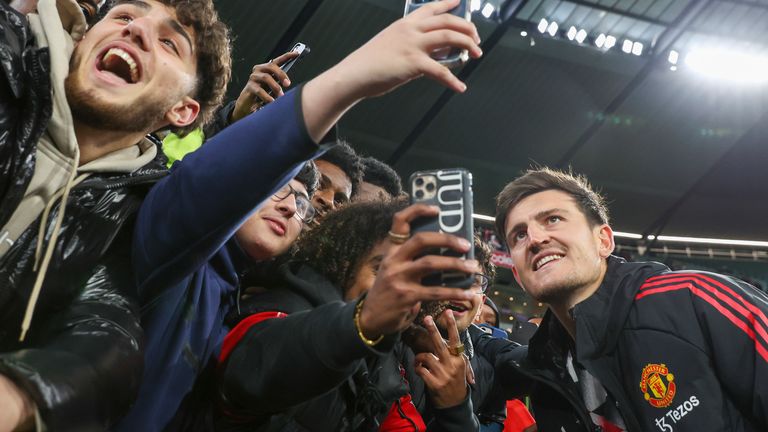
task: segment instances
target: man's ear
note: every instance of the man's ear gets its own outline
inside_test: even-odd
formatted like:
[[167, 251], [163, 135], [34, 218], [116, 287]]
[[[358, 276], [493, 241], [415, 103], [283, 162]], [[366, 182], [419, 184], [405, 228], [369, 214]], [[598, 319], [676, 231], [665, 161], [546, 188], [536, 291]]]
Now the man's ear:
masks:
[[187, 126], [195, 121], [200, 111], [200, 106], [197, 101], [188, 96], [184, 96], [182, 100], [173, 105], [165, 114], [165, 119], [172, 127], [182, 127]]
[[599, 226], [597, 234], [599, 242], [599, 253], [602, 258], [606, 258], [614, 251], [615, 247], [615, 243], [612, 229], [609, 225], [605, 224]]
[[519, 274], [515, 266], [512, 266], [511, 270], [516, 281], [521, 288], [522, 286], [524, 290], [525, 289], [523, 286], [523, 285], [519, 276]]

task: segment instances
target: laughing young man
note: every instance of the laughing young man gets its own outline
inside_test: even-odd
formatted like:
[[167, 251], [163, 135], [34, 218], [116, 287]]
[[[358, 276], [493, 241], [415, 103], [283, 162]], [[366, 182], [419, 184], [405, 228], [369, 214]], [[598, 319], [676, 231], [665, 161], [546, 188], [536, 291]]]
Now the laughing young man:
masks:
[[[534, 379], [531, 399], [539, 431], [657, 431], [664, 432], [723, 431], [754, 432], [768, 429], [768, 296], [736, 278], [705, 272], [671, 271], [662, 264], [651, 262], [627, 262], [613, 255], [614, 241], [603, 198], [582, 178], [546, 168], [529, 172], [507, 185], [497, 198], [497, 228], [509, 246], [516, 278], [530, 296], [549, 305], [549, 309], [531, 342], [522, 368], [505, 354], [496, 356], [497, 373], [510, 388], [521, 375]], [[488, 346], [480, 348], [487, 352], [490, 345], [501, 345], [500, 341], [487, 339]]]
[[104, 430], [126, 412], [137, 392], [142, 367], [141, 334], [129, 275], [130, 227], [148, 187], [166, 173], [154, 142], [144, 136], [163, 127], [183, 132], [205, 121], [222, 98], [230, 71], [228, 34], [208, 1], [134, 1], [121, 3], [81, 38], [85, 20], [76, 1], [43, 0], [29, 9], [37, 12], [25, 16], [0, 1], [0, 52], [3, 59], [0, 81], [0, 301], [0, 432], [35, 424], [50, 430]]

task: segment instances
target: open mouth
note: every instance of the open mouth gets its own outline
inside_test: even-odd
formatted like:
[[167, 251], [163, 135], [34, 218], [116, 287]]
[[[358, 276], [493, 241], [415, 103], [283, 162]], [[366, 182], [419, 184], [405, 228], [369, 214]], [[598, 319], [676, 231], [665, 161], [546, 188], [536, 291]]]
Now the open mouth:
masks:
[[114, 47], [107, 50], [98, 62], [97, 67], [100, 71], [108, 72], [118, 77], [127, 83], [132, 84], [138, 82], [140, 77], [139, 68], [135, 59], [129, 53], [119, 47]]
[[551, 254], [553, 255], [548, 255], [541, 258], [537, 260], [534, 264], [534, 271], [537, 271], [542, 268], [548, 264], [560, 260], [565, 256], [557, 254]]

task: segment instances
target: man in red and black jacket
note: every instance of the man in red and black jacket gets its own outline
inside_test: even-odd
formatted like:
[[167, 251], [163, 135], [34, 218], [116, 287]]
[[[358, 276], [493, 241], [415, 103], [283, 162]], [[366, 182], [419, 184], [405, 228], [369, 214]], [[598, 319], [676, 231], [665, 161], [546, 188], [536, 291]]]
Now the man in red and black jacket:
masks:
[[515, 277], [533, 298], [548, 303], [549, 309], [523, 360], [512, 359], [521, 354], [498, 340], [486, 339], [476, 348], [494, 360], [498, 378], [508, 386], [521, 383], [520, 377], [532, 385], [516, 389], [530, 392], [534, 414], [540, 431], [582, 430], [683, 432], [688, 431], [768, 431], [768, 296], [740, 280], [707, 272], [674, 272], [659, 263], [630, 263], [611, 255], [615, 244], [602, 197], [592, 190], [584, 178], [544, 168], [525, 174], [505, 187], [497, 199], [497, 227], [507, 241], [513, 261]]

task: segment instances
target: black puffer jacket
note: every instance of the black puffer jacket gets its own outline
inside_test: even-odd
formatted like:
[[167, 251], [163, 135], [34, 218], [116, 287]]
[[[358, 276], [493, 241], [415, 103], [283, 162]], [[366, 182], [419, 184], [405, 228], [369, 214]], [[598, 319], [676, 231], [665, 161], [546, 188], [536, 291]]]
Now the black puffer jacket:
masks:
[[[150, 185], [165, 174], [164, 158], [160, 156], [133, 174], [96, 174], [72, 189], [29, 332], [23, 343], [18, 341], [24, 312], [36, 277], [34, 266], [41, 216], [27, 228], [0, 260], [0, 374], [7, 376], [32, 397], [49, 431], [86, 431], [105, 430], [125, 413], [135, 397], [143, 367], [142, 332], [139, 325], [129, 259], [132, 221]], [[0, 165], [3, 171], [0, 180], [0, 225], [6, 222], [23, 195], [33, 173], [36, 144], [50, 117], [50, 93], [47, 50], [35, 48], [24, 19], [0, 0]], [[57, 203], [48, 216], [46, 238], [50, 238], [60, 208]]]
[[51, 87], [48, 79], [49, 61], [48, 50], [35, 48], [33, 37], [27, 26], [25, 17], [17, 13], [3, 1], [0, 6], [0, 227], [4, 226], [21, 200], [34, 172], [35, 154], [36, 143], [44, 131], [52, 113]]
[[[40, 218], [28, 228], [0, 261], [0, 373], [11, 378], [32, 396], [48, 429], [77, 431], [104, 430], [124, 415], [136, 396], [143, 366], [142, 337], [130, 264], [131, 224], [150, 185], [165, 174], [164, 157], [157, 157], [153, 163], [133, 173], [119, 176], [93, 176], [71, 190], [61, 229], [35, 312], [30, 331], [23, 343], [18, 342], [22, 318], [37, 273], [33, 271]], [[49, 216], [46, 237], [50, 237], [59, 208], [58, 204]]]

